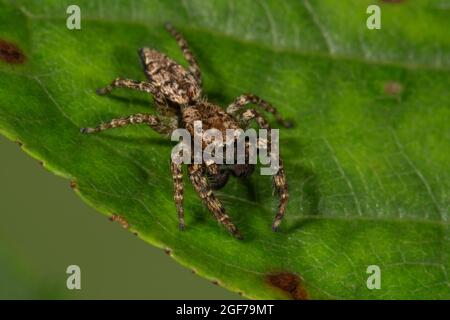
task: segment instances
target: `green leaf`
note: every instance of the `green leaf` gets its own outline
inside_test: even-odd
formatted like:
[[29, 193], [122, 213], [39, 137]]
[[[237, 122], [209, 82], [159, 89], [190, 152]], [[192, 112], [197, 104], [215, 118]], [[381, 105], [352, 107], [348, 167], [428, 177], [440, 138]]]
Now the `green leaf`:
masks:
[[[0, 132], [11, 139], [21, 141], [25, 151], [44, 162], [46, 168], [73, 181], [76, 191], [83, 199], [106, 215], [119, 214], [127, 220], [131, 230], [149, 243], [169, 250], [177, 261], [225, 287], [251, 298], [450, 298], [449, 267], [449, 160], [450, 50], [448, 4], [444, 1], [378, 1], [382, 11], [382, 30], [366, 29], [367, 6], [375, 1], [356, 0], [352, 1], [124, 1], [78, 0], [82, 16], [82, 30], [66, 29], [66, 8], [72, 1], [14, 1], [0, 0], [0, 39], [4, 40], [0, 60]], [[185, 34], [204, 73], [205, 92], [210, 100], [224, 107], [242, 92], [252, 92], [275, 104], [285, 117], [294, 121], [294, 129], [281, 129], [280, 148], [285, 164], [291, 197], [286, 217], [278, 234], [269, 230], [277, 202], [272, 195], [270, 178], [256, 173], [247, 181], [233, 179], [218, 193], [227, 210], [246, 238], [243, 242], [230, 237], [203, 206], [186, 179], [186, 232], [179, 232], [173, 200], [169, 159], [172, 143], [146, 127], [125, 128], [90, 136], [80, 134], [79, 128], [138, 112], [154, 112], [152, 98], [148, 95], [121, 90], [110, 97], [98, 97], [94, 90], [118, 76], [145, 79], [135, 50], [146, 45], [158, 49], [185, 64], [176, 43], [162, 27], [168, 20]], [[381, 271], [381, 290], [369, 290], [366, 285], [369, 265], [378, 265]]]

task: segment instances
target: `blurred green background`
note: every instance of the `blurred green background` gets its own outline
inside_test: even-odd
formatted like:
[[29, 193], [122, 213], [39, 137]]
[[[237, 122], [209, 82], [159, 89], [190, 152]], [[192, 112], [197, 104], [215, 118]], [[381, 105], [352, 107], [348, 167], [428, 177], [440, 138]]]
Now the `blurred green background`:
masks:
[[[132, 299], [238, 299], [240, 296], [217, 286], [193, 273], [175, 262], [160, 249], [150, 246], [123, 228], [116, 222], [111, 222], [81, 201], [71, 189], [68, 181], [51, 174], [35, 160], [22, 151], [18, 145], [0, 135], [0, 210], [1, 214], [0, 233], [0, 299], [27, 298]], [[72, 264], [80, 265], [82, 276], [81, 290], [67, 290], [66, 285], [66, 267]]]

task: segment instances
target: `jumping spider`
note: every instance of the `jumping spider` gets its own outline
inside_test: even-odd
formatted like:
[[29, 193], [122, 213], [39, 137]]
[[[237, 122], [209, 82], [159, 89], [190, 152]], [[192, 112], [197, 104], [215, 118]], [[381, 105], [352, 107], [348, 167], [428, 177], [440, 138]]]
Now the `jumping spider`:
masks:
[[[82, 128], [81, 133], [92, 133], [114, 128], [145, 123], [159, 133], [169, 135], [177, 128], [185, 128], [194, 136], [194, 121], [201, 120], [204, 130], [212, 128], [220, 130], [225, 137], [225, 129], [246, 129], [254, 119], [259, 127], [270, 130], [268, 122], [254, 108], [242, 112], [247, 104], [255, 104], [264, 111], [272, 114], [280, 124], [286, 127], [290, 127], [289, 123], [282, 118], [271, 104], [252, 94], [245, 94], [240, 96], [224, 110], [220, 107], [209, 102], [202, 96], [200, 68], [185, 39], [170, 24], [166, 24], [166, 29], [176, 40], [189, 66], [187, 70], [164, 54], [149, 48], [140, 48], [139, 53], [148, 82], [117, 78], [109, 85], [96, 91], [100, 95], [107, 95], [115, 88], [127, 88], [146, 92], [153, 95], [157, 110], [163, 115], [136, 114], [126, 117], [114, 119], [108, 123], [104, 123], [94, 128]], [[212, 190], [223, 187], [231, 174], [237, 177], [247, 177], [253, 172], [254, 165], [250, 164], [218, 165], [214, 163], [210, 164], [188, 164], [188, 172], [190, 180], [195, 190], [218, 221], [235, 237], [242, 239], [240, 232], [227, 215], [221, 202], [217, 199]], [[284, 215], [288, 199], [288, 189], [283, 164], [280, 158], [278, 171], [273, 177], [273, 185], [279, 197], [278, 209], [272, 227], [274, 231], [278, 228]], [[184, 230], [183, 185], [182, 164], [176, 164], [172, 161], [171, 166], [174, 188], [174, 199], [178, 215], [180, 229]]]

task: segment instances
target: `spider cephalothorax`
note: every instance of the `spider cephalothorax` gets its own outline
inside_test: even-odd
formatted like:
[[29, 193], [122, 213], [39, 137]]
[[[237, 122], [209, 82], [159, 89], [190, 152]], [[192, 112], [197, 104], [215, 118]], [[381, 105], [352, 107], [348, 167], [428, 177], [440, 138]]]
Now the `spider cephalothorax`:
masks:
[[[152, 94], [157, 108], [161, 112], [159, 116], [148, 114], [134, 114], [127, 117], [114, 119], [95, 128], [82, 128], [81, 133], [92, 133], [133, 124], [146, 124], [161, 134], [170, 135], [176, 128], [185, 128], [194, 136], [194, 121], [201, 121], [204, 130], [215, 128], [225, 134], [226, 129], [246, 129], [254, 119], [259, 127], [270, 130], [268, 123], [263, 116], [253, 109], [248, 109], [243, 112], [246, 105], [255, 104], [264, 111], [273, 114], [279, 123], [289, 128], [289, 123], [282, 119], [274, 107], [257, 96], [250, 94], [245, 94], [240, 96], [224, 110], [218, 106], [209, 102], [202, 96], [201, 83], [201, 73], [196, 60], [188, 47], [186, 40], [171, 25], [166, 25], [167, 30], [174, 36], [190, 66], [187, 70], [179, 64], [158, 51], [147, 48], [140, 49], [139, 53], [148, 81], [137, 81], [128, 79], [118, 78], [106, 87], [97, 90], [98, 94], [102, 95], [110, 93], [114, 88], [127, 88], [146, 92]], [[237, 177], [244, 177], [250, 175], [254, 169], [254, 164], [218, 165], [214, 163], [188, 164], [188, 173], [194, 188], [204, 202], [215, 217], [230, 233], [238, 238], [242, 238], [241, 234], [225, 212], [224, 207], [211, 190], [223, 187], [228, 180], [230, 174]], [[280, 158], [278, 171], [273, 177], [274, 187], [279, 197], [278, 209], [272, 227], [276, 231], [284, 215], [288, 199], [288, 189], [282, 162]], [[171, 168], [174, 186], [174, 199], [178, 215], [180, 229], [184, 229], [183, 191], [182, 165], [171, 161]]]

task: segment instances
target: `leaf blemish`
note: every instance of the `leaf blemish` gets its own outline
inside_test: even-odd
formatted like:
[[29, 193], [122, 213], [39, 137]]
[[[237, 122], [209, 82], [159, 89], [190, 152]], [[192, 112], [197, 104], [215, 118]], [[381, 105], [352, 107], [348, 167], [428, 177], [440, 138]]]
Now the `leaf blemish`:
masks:
[[70, 186], [72, 189], [76, 189], [77, 188], [77, 184], [75, 180], [71, 180], [70, 182]]
[[308, 295], [306, 291], [301, 284], [301, 279], [299, 275], [293, 273], [285, 272], [281, 272], [279, 273], [275, 273], [267, 275], [266, 278], [267, 282], [272, 286], [282, 290], [289, 294], [293, 300], [308, 300]]
[[124, 229], [128, 229], [129, 227], [129, 225], [126, 219], [122, 216], [115, 214], [114, 214], [108, 219], [113, 222], [116, 221], [120, 223]]
[[219, 282], [217, 280], [213, 280], [212, 282], [211, 280], [212, 284], [219, 286]]
[[0, 39], [0, 60], [2, 60], [10, 64], [21, 64], [25, 62], [26, 58], [22, 51], [15, 45], [9, 42]]
[[169, 256], [173, 255], [172, 254], [172, 251], [170, 249], [166, 248], [165, 250], [164, 248], [164, 252]]
[[390, 96], [397, 97], [401, 95], [404, 89], [403, 85], [400, 83], [396, 81], [389, 81], [384, 84], [384, 93]]

